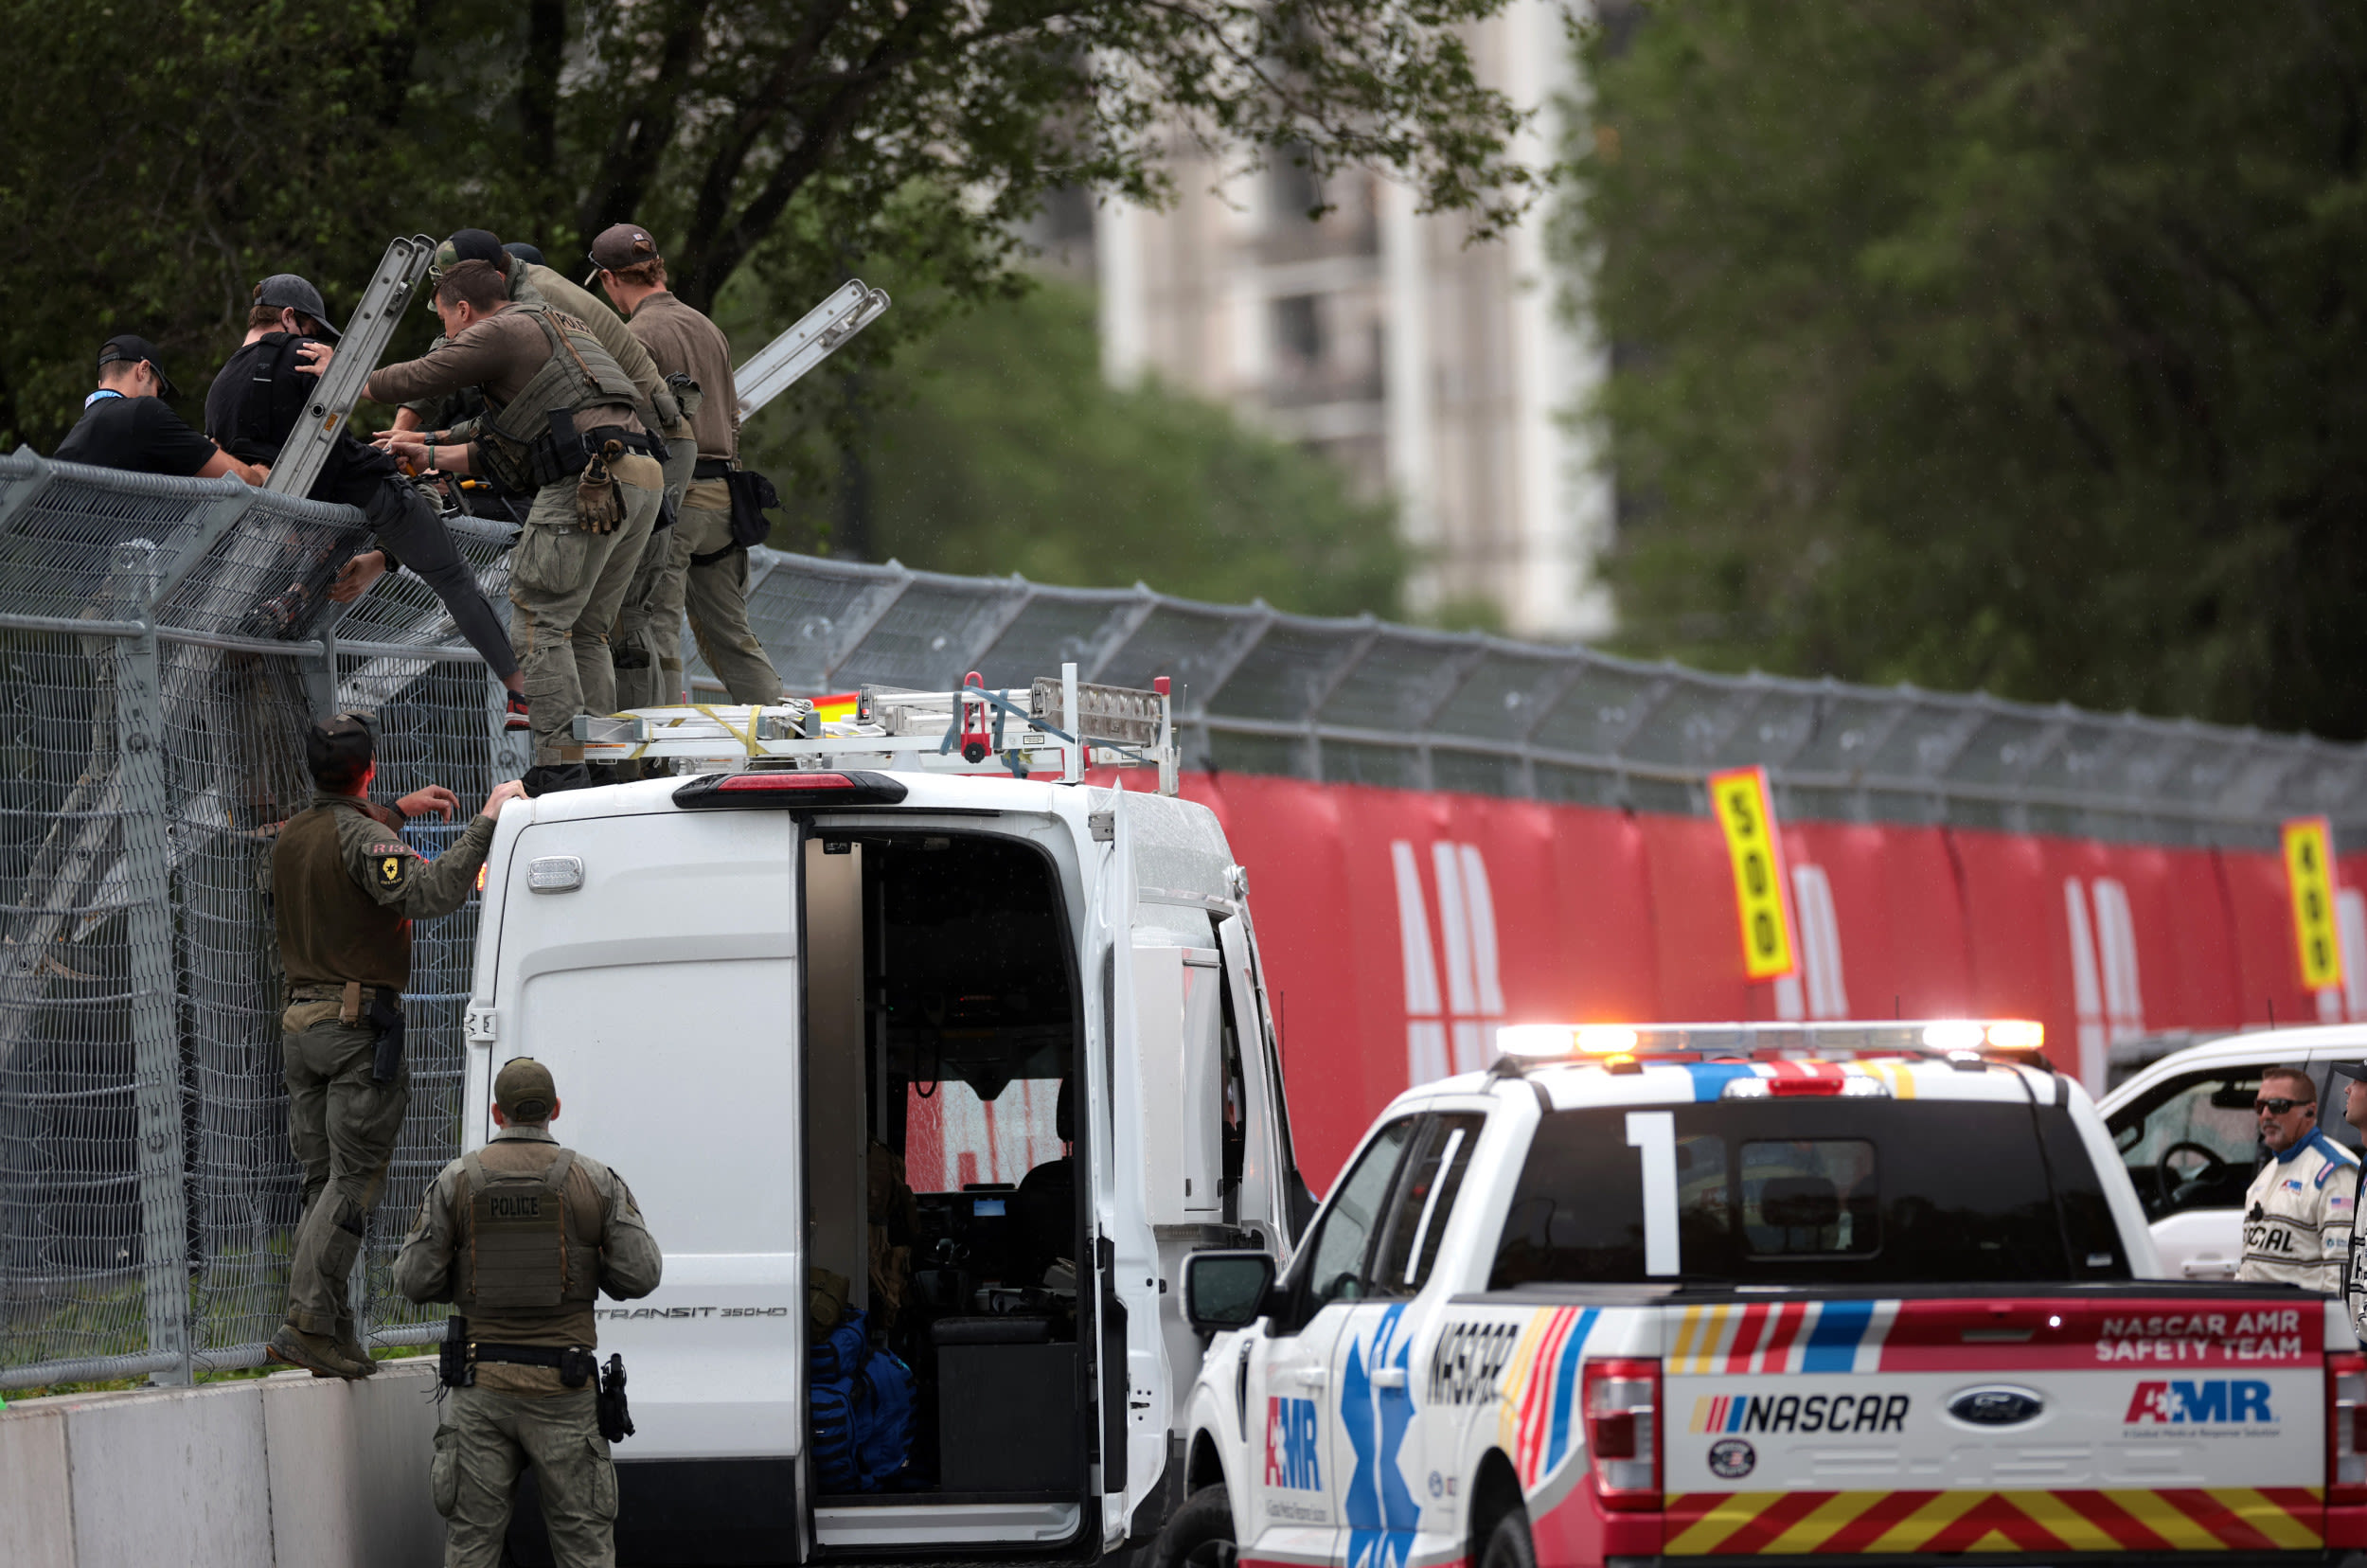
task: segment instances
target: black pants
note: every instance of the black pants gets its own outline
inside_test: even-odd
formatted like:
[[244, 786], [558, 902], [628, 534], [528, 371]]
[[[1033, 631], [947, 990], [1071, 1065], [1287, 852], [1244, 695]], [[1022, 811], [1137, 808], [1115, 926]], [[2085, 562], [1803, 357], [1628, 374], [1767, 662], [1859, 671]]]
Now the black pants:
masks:
[[520, 667], [497, 613], [483, 595], [472, 570], [452, 539], [436, 509], [415, 487], [400, 479], [387, 478], [376, 485], [365, 508], [369, 526], [398, 561], [429, 585], [445, 606], [461, 634], [483, 657], [495, 678], [507, 681]]

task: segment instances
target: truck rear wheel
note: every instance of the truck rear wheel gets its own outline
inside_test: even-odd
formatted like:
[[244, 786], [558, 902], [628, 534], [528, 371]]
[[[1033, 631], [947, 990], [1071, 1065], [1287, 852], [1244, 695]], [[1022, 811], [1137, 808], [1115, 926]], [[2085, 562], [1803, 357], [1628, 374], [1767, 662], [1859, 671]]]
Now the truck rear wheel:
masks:
[[1487, 1540], [1479, 1568], [1537, 1568], [1528, 1520], [1524, 1508], [1514, 1508], [1498, 1521]]
[[1152, 1568], [1235, 1568], [1237, 1551], [1227, 1488], [1220, 1483], [1197, 1489], [1167, 1521], [1159, 1537]]

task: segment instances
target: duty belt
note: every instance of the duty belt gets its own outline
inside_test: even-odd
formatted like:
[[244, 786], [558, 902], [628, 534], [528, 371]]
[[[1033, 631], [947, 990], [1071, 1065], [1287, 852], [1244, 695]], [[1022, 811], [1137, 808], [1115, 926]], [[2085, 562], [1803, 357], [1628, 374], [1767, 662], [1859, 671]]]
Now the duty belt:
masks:
[[[347, 989], [345, 984], [308, 983], [290, 986], [289, 994], [291, 1001], [344, 1000]], [[400, 1002], [400, 992], [395, 989], [357, 985], [358, 998], [365, 1004], [383, 995]]]
[[559, 1371], [563, 1387], [583, 1388], [597, 1372], [597, 1359], [595, 1350], [575, 1346], [560, 1349], [470, 1341], [468, 1348], [469, 1361], [479, 1363], [492, 1363], [546, 1367]]
[[692, 474], [693, 480], [710, 480], [727, 478], [734, 471], [734, 459], [701, 456], [695, 462]]

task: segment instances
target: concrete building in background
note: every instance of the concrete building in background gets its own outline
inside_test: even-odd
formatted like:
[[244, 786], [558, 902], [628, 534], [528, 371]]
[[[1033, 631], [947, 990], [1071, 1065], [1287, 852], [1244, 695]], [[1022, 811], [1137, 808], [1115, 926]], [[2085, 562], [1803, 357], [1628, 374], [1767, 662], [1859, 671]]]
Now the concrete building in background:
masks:
[[[1287, 164], [1242, 176], [1199, 160], [1176, 169], [1181, 202], [1164, 213], [1107, 202], [1095, 213], [1091, 241], [1106, 376], [1122, 386], [1148, 375], [1232, 404], [1247, 421], [1336, 459], [1364, 494], [1395, 493], [1415, 562], [1406, 608], [1417, 617], [1490, 615], [1515, 634], [1559, 639], [1599, 636], [1611, 626], [1611, 602], [1593, 569], [1612, 527], [1612, 490], [1570, 416], [1606, 372], [1606, 355], [1562, 315], [1547, 254], [1545, 207], [1505, 240], [1467, 247], [1462, 219], [1417, 216], [1413, 189], [1367, 173], [1344, 174], [1324, 187]], [[1577, 90], [1560, 7], [1546, 0], [1515, 0], [1505, 14], [1473, 29], [1470, 42], [1479, 77], [1522, 104], [1546, 106], [1522, 155], [1541, 163], [1560, 146], [1559, 98]], [[1305, 214], [1326, 200], [1334, 209], [1315, 223]]]

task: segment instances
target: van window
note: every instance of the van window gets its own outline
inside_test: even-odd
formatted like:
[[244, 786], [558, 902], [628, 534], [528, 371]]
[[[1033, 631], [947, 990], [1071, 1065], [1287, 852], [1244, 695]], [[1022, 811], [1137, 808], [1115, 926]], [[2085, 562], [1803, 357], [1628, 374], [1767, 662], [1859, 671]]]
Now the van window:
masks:
[[2264, 1071], [2257, 1065], [2213, 1069], [2172, 1078], [2114, 1112], [2107, 1124], [2149, 1221], [2194, 1209], [2241, 1208], [2251, 1182], [2265, 1154], [2258, 1141], [2254, 1105]]
[[[2000, 1103], [1799, 1101], [1728, 1101], [1671, 1107], [1677, 1155], [1679, 1266], [1685, 1280], [1813, 1284], [1886, 1284], [1935, 1279], [2031, 1283], [2127, 1276], [2117, 1248], [2092, 1237], [2097, 1185], [2072, 1139], [2041, 1138], [2052, 1117], [2075, 1133], [2063, 1108]], [[1535, 1282], [1624, 1283], [1646, 1281], [1642, 1151], [1628, 1144], [1625, 1107], [1554, 1112], [1535, 1132], [1497, 1247], [1489, 1286], [1501, 1290]]]

